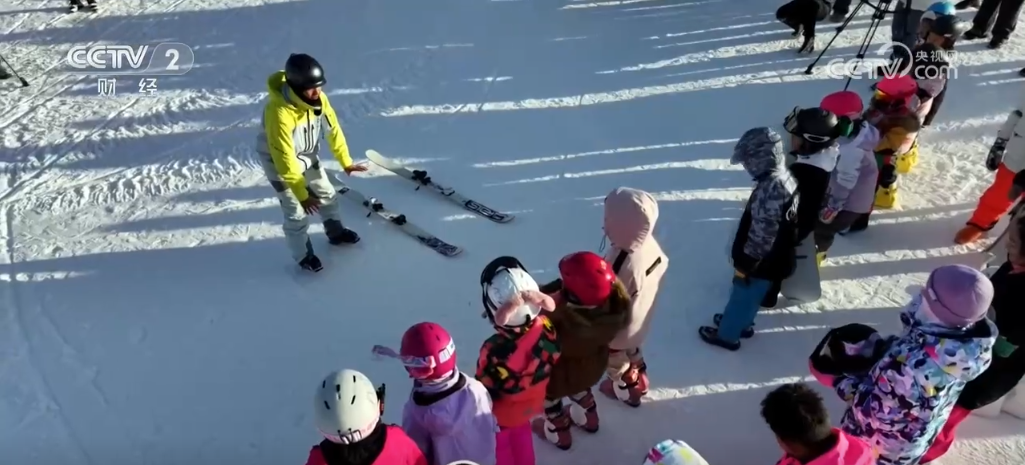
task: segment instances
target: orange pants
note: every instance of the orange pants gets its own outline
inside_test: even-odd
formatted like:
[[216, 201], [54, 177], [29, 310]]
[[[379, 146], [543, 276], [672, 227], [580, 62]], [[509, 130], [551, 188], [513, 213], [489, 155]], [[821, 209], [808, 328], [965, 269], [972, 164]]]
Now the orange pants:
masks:
[[1008, 169], [1004, 164], [1000, 164], [993, 183], [983, 194], [968, 224], [987, 231], [993, 228], [999, 220], [1014, 204], [1014, 200], [1009, 199], [1009, 193], [1012, 186], [1015, 173]]

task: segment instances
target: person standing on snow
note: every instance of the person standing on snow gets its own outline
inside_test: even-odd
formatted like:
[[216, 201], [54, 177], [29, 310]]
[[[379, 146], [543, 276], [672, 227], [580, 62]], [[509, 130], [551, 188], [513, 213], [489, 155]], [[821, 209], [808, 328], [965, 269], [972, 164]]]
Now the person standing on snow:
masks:
[[918, 465], [949, 417], [964, 386], [990, 367], [997, 329], [986, 315], [994, 296], [994, 288], [989, 279], [976, 269], [962, 265], [946, 265], [933, 270], [922, 289], [901, 313], [902, 334], [886, 339], [887, 351], [867, 373], [853, 373], [834, 376], [817, 371], [812, 363], [808, 367], [819, 382], [834, 389], [848, 407], [840, 424], [844, 432], [866, 440], [879, 454], [878, 465]]
[[496, 439], [496, 456], [498, 465], [536, 465], [536, 460], [531, 429], [531, 419], [544, 413], [545, 394], [552, 372], [561, 355], [557, 334], [548, 314], [555, 310], [555, 302], [551, 297], [541, 292], [537, 283], [523, 264], [513, 257], [503, 256], [495, 259], [484, 268], [480, 277], [484, 314], [496, 332], [485, 340], [480, 350], [477, 364], [476, 377], [487, 389], [493, 401], [493, 413], [500, 429]]
[[366, 376], [358, 371], [346, 369], [330, 373], [318, 384], [313, 403], [316, 426], [325, 440], [311, 449], [305, 465], [429, 465], [427, 460], [414, 441], [407, 436], [400, 427], [383, 423], [380, 418], [384, 411], [384, 385], [376, 388]]
[[[544, 406], [545, 416], [532, 421], [532, 429], [537, 436], [563, 450], [568, 450], [572, 445], [571, 425], [575, 425], [589, 433], [596, 433], [599, 428], [599, 419], [592, 387], [601, 380], [609, 364], [610, 344], [629, 322], [631, 299], [624, 286], [604, 259], [592, 252], [576, 252], [563, 257], [558, 264], [560, 278], [541, 287], [541, 291], [555, 298], [556, 308], [549, 317], [554, 325], [562, 352], [552, 371], [550, 380], [546, 387]], [[570, 397], [570, 405], [564, 409], [563, 397]]]
[[312, 57], [305, 54], [293, 54], [288, 58], [284, 70], [273, 73], [267, 80], [269, 99], [263, 112], [261, 132], [257, 138], [257, 152], [266, 176], [277, 195], [284, 217], [283, 231], [293, 258], [302, 269], [319, 273], [323, 268], [320, 259], [316, 256], [308, 234], [308, 216], [318, 212], [322, 216], [326, 235], [332, 245], [353, 244], [361, 239], [355, 232], [343, 226], [335, 190], [319, 157], [323, 125], [327, 126], [326, 136], [330, 149], [347, 174], [366, 171], [366, 166], [353, 164], [338, 118], [322, 88], [326, 81], [323, 67]]
[[496, 435], [498, 428], [492, 413], [492, 401], [486, 388], [479, 381], [462, 373], [457, 366], [456, 346], [449, 332], [437, 323], [423, 322], [411, 326], [403, 335], [399, 352], [381, 347], [375, 347], [375, 353], [400, 360], [413, 382], [412, 392], [403, 409], [402, 428], [424, 453], [431, 465], [445, 465], [458, 460], [469, 460], [480, 465], [495, 465]]
[[814, 239], [818, 254], [817, 258], [820, 263], [825, 260], [837, 234], [850, 228], [858, 219], [872, 211], [878, 172], [874, 151], [881, 137], [879, 131], [872, 125], [860, 119], [864, 109], [861, 97], [852, 91], [842, 91], [828, 95], [822, 100], [820, 107], [840, 116], [854, 120], [852, 133], [840, 140], [839, 153], [837, 165], [832, 174], [825, 204], [819, 215], [819, 221], [814, 232]]
[[736, 144], [730, 163], [742, 165], [756, 183], [743, 212], [731, 249], [734, 274], [730, 296], [724, 311], [713, 316], [714, 326], [699, 326], [699, 335], [704, 342], [734, 351], [741, 347], [740, 339], [752, 337], [754, 333], [752, 325], [763, 300], [776, 282], [781, 282], [794, 273], [796, 263], [797, 227], [797, 211], [799, 202], [796, 194], [797, 183], [785, 166], [783, 142], [779, 134], [766, 126], [747, 130]]
[[647, 367], [643, 357], [642, 346], [650, 327], [659, 285], [668, 267], [669, 261], [654, 236], [654, 228], [658, 218], [658, 206], [654, 197], [647, 192], [621, 186], [609, 193], [604, 200], [604, 230], [611, 243], [611, 247], [605, 257], [631, 297], [629, 323], [610, 344], [609, 364], [606, 371], [608, 377], [600, 384], [600, 391], [608, 397], [621, 401], [633, 407], [640, 407], [641, 399], [648, 391]]
[[954, 240], [958, 244], [968, 244], [981, 239], [984, 234], [995, 227], [1001, 216], [1008, 212], [1018, 199], [1007, 196], [1016, 175], [1025, 169], [1025, 138], [1020, 134], [1025, 134], [1025, 119], [1022, 114], [1025, 109], [1025, 100], [1022, 100], [1008, 116], [1004, 124], [999, 130], [995, 141], [990, 149], [985, 162], [987, 169], [996, 173], [994, 180], [988, 189], [983, 193], [977, 206], [965, 227], [957, 233]]
[[945, 454], [955, 439], [957, 427], [971, 412], [994, 404], [995, 411], [1003, 410], [1006, 404], [999, 402], [1021, 384], [1025, 373], [1025, 313], [1021, 310], [1025, 299], [1025, 217], [1020, 215], [1012, 220], [1008, 227], [1006, 260], [990, 277], [994, 292], [992, 307], [996, 328], [999, 335], [993, 349], [993, 359], [988, 369], [965, 385], [949, 418], [920, 464], [929, 463]]

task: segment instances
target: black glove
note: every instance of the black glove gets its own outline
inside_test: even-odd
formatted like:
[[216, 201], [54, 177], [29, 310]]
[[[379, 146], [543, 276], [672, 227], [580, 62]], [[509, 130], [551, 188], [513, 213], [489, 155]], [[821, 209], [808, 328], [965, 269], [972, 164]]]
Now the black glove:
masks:
[[1006, 148], [1007, 140], [1005, 139], [997, 138], [990, 149], [986, 159], [986, 168], [990, 171], [996, 171], [1002, 162]]

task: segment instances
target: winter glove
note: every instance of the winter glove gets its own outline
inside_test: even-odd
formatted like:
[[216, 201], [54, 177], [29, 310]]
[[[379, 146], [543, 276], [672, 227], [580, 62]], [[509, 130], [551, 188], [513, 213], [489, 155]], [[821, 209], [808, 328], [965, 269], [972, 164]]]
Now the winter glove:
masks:
[[831, 208], [827, 206], [820, 211], [819, 220], [824, 224], [830, 224], [835, 218], [838, 212], [836, 209]]
[[991, 148], [986, 159], [986, 168], [991, 171], [996, 171], [1002, 162], [1006, 148], [1007, 140], [1005, 139], [997, 138]]
[[1010, 357], [1019, 347], [1011, 343], [1003, 336], [999, 336], [992, 349], [993, 354], [997, 357], [1004, 358]]
[[321, 203], [319, 199], [313, 196], [310, 196], [305, 200], [301, 202], [301, 206], [306, 214], [313, 214], [318, 212], [321, 205]]
[[827, 387], [831, 388], [835, 387], [835, 376], [825, 374], [815, 369], [813, 364], [809, 359], [808, 366], [809, 370], [812, 375], [818, 382]]

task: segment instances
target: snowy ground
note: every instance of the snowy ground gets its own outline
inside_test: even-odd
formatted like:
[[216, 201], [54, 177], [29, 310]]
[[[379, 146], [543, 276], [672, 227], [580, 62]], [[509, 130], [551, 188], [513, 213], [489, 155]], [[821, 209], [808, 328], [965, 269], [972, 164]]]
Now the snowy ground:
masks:
[[[439, 321], [455, 335], [467, 370], [490, 327], [481, 319], [477, 275], [495, 255], [515, 254], [545, 280], [563, 253], [599, 247], [601, 200], [612, 187], [627, 185], [652, 191], [662, 203], [658, 236], [672, 261], [648, 353], [654, 387], [650, 401], [639, 411], [602, 401], [603, 430], [565, 454], [539, 443], [540, 464], [638, 464], [646, 447], [669, 436], [691, 442], [713, 465], [774, 463], [778, 449], [758, 415], [758, 403], [771, 386], [807, 376], [805, 358], [827, 327], [857, 321], [897, 329], [897, 310], [933, 266], [972, 259], [970, 248], [950, 246], [952, 237], [990, 178], [980, 160], [1019, 91], [1025, 41], [1019, 37], [999, 53], [968, 43], [939, 122], [923, 135], [922, 164], [905, 183], [903, 209], [878, 214], [868, 233], [839, 240], [825, 274], [823, 301], [761, 316], [758, 335], [736, 354], [700, 344], [694, 331], [724, 304], [728, 284], [727, 241], [751, 183], [728, 159], [734, 139], [748, 127], [775, 124], [795, 105], [811, 105], [844, 83], [802, 73], [807, 62], [773, 14], [778, 2], [763, 0], [634, 0], [593, 3], [540, 0], [304, 0], [109, 0], [102, 14], [64, 17], [56, 0], [9, 0], [0, 5], [1, 52], [33, 83], [29, 89], [0, 88], [2, 248], [0, 268], [0, 463], [123, 464], [300, 463], [316, 439], [309, 404], [315, 383], [329, 370], [352, 366], [391, 386], [387, 420], [397, 421], [408, 382], [399, 366], [369, 359], [372, 344], [395, 344], [406, 326], [421, 320]], [[329, 88], [355, 156], [369, 148], [423, 167], [481, 200], [520, 215], [512, 224], [499, 225], [472, 216], [377, 169], [351, 183], [468, 251], [446, 260], [346, 202], [342, 211], [365, 240], [353, 248], [323, 253], [328, 270], [311, 279], [295, 274], [281, 237], [279, 211], [250, 151], [266, 76], [298, 50], [316, 56], [328, 68]], [[156, 96], [137, 95], [137, 80], [122, 80], [117, 97], [98, 97], [95, 78], [68, 77], [57, 72], [68, 47], [96, 41], [123, 43], [183, 42], [194, 46], [198, 66], [186, 76], [159, 78]], [[1025, 423], [1007, 418], [969, 421], [945, 465], [1016, 463], [1025, 455]], [[867, 29], [862, 19], [840, 37], [829, 56], [851, 56]]]

